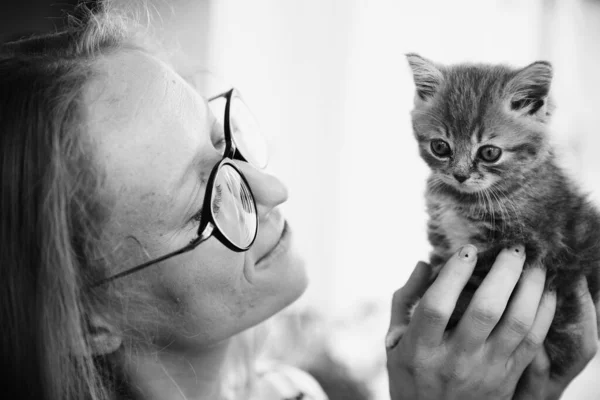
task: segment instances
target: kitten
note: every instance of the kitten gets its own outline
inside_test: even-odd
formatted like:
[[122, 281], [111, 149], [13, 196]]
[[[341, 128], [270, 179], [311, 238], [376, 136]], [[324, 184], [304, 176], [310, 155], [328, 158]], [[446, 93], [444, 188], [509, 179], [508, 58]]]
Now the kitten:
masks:
[[547, 270], [546, 290], [555, 289], [557, 294], [557, 310], [544, 345], [551, 360], [551, 373], [560, 375], [573, 363], [576, 343], [569, 331], [579, 314], [574, 289], [577, 279], [585, 274], [594, 302], [598, 301], [600, 261], [600, 215], [557, 164], [549, 140], [547, 129], [553, 106], [549, 96], [553, 69], [548, 62], [539, 61], [519, 70], [499, 65], [469, 65], [441, 66], [415, 54], [407, 54], [416, 86], [415, 106], [411, 114], [414, 133], [419, 145], [420, 154], [431, 169], [426, 192], [427, 207], [429, 215], [428, 236], [433, 247], [430, 262], [436, 272], [460, 246], [471, 242], [479, 249], [478, 260], [473, 276], [463, 292], [448, 327], [453, 327], [464, 312], [474, 292], [489, 270], [496, 256], [502, 248], [519, 243], [525, 244], [527, 258], [525, 268], [542, 264]]

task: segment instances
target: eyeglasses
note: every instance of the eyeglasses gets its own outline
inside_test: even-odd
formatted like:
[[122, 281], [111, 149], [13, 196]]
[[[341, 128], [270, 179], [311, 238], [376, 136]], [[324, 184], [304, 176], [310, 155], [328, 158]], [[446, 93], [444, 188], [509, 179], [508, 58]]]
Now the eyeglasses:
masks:
[[261, 169], [267, 167], [268, 155], [266, 143], [255, 119], [235, 88], [208, 99], [209, 106], [217, 119], [223, 125], [225, 143], [222, 160], [216, 164], [210, 173], [204, 198], [198, 231], [198, 237], [182, 248], [94, 283], [92, 288], [133, 273], [180, 254], [190, 251], [213, 236], [230, 249], [237, 252], [249, 250], [256, 238], [258, 230], [258, 217], [255, 200], [246, 178], [232, 161], [234, 159], [241, 160]]

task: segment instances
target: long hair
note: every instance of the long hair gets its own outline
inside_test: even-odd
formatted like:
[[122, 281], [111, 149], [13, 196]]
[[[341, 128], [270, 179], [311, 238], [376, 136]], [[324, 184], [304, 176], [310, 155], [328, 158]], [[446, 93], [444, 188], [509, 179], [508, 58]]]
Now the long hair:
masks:
[[0, 357], [2, 365], [2, 391], [20, 399], [74, 400], [105, 400], [115, 398], [115, 386], [104, 367], [88, 352], [86, 316], [89, 310], [102, 306], [102, 296], [85, 290], [90, 282], [103, 274], [103, 270], [89, 261], [99, 259], [102, 227], [109, 215], [111, 200], [101, 197], [102, 171], [93, 161], [91, 145], [85, 133], [84, 89], [94, 74], [94, 59], [127, 46], [135, 46], [125, 20], [103, 9], [78, 20], [73, 19], [64, 31], [5, 44], [0, 47], [0, 277]]
[[[0, 45], [0, 240], [0, 364], [5, 372], [0, 379], [1, 392], [20, 399], [53, 400], [115, 400], [133, 397], [125, 373], [120, 369], [126, 349], [102, 358], [92, 355], [87, 348], [89, 325], [86, 317], [94, 312], [109, 316], [118, 312], [119, 304], [132, 298], [119, 292], [119, 285], [102, 286], [91, 291], [85, 288], [107, 274], [113, 249], [104, 249], [107, 240], [102, 237], [104, 224], [109, 220], [113, 199], [104, 197], [102, 166], [94, 161], [93, 144], [86, 132], [86, 109], [83, 98], [86, 86], [96, 75], [95, 60], [123, 49], [135, 49], [150, 52], [164, 59], [167, 52], [150, 31], [151, 14], [141, 0], [142, 7], [117, 10], [105, 5], [93, 11], [81, 7], [62, 31], [53, 34], [39, 35]], [[235, 338], [228, 367], [230, 378], [225, 382], [234, 398], [247, 398], [253, 387], [253, 364], [256, 335], [252, 330]], [[161, 310], [148, 310], [149, 323], [160, 323]]]

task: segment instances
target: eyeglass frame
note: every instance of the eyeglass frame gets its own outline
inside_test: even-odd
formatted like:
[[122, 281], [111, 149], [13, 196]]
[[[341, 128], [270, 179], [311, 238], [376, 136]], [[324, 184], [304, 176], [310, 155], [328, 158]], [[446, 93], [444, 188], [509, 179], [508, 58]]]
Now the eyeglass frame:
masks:
[[[256, 227], [253, 237], [248, 246], [242, 248], [233, 243], [219, 228], [212, 213], [212, 207], [203, 207], [198, 230], [198, 237], [194, 239], [187, 245], [179, 249], [164, 255], [100, 280], [91, 285], [92, 288], [103, 285], [117, 279], [134, 273], [168, 259], [181, 254], [191, 251], [208, 239], [213, 236], [232, 251], [239, 252], [247, 251], [252, 245], [257, 237], [259, 221], [257, 213], [256, 216]], [[207, 101], [208, 103], [223, 97], [226, 99], [226, 103], [224, 113], [224, 129], [225, 149], [223, 153], [223, 157], [212, 169], [206, 184], [207, 189], [204, 196], [203, 205], [210, 204], [215, 184], [214, 183], [218, 173], [222, 167], [226, 165], [234, 169], [247, 187], [253, 203], [254, 209], [257, 210], [255, 197], [245, 176], [231, 160], [238, 160], [250, 163], [241, 153], [238, 149], [231, 131], [230, 119], [231, 99], [235, 96], [241, 99], [239, 92], [234, 88], [227, 91], [211, 97]]]

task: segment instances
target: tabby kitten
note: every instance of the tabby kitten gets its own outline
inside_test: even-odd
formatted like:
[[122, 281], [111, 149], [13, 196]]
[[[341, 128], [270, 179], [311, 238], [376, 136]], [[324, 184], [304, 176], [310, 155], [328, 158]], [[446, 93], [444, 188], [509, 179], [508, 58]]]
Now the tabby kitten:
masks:
[[600, 264], [600, 215], [559, 167], [549, 142], [547, 127], [553, 106], [549, 96], [553, 69], [548, 62], [539, 61], [519, 70], [499, 65], [469, 65], [441, 66], [415, 54], [407, 54], [416, 86], [415, 104], [412, 116], [414, 134], [418, 142], [421, 156], [431, 169], [426, 192], [427, 207], [429, 215], [428, 235], [433, 248], [430, 261], [436, 272], [460, 246], [471, 242], [479, 249], [478, 261], [472, 278], [462, 294], [448, 328], [453, 327], [464, 312], [472, 296], [502, 248], [519, 243], [525, 244], [527, 259], [525, 267], [542, 264], [547, 270], [546, 290], [555, 289], [557, 293], [557, 307], [555, 317], [545, 342], [553, 374], [561, 374], [573, 363], [576, 343], [570, 332], [570, 326], [577, 320], [579, 311], [575, 297], [575, 283], [581, 275], [585, 275], [594, 301], [598, 301]]

